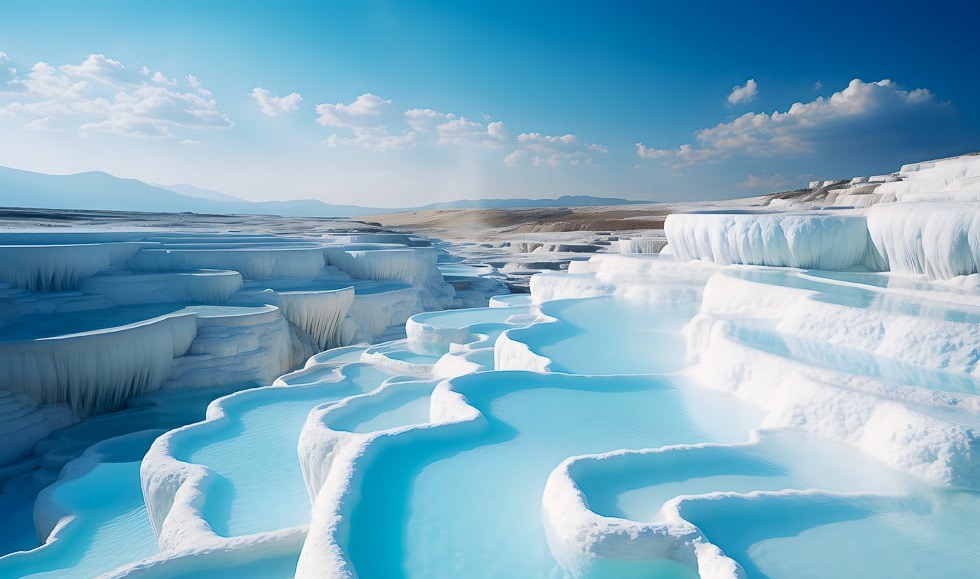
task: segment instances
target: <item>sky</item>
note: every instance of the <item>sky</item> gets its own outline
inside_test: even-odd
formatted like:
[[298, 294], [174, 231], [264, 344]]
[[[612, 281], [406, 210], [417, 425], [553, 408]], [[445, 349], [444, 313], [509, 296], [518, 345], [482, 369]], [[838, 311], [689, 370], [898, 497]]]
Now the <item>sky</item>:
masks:
[[0, 166], [60, 174], [97, 170], [159, 184], [187, 183], [253, 200], [306, 199], [380, 207], [402, 207], [458, 199], [594, 195], [654, 201], [721, 199], [798, 188], [813, 180], [888, 173], [907, 163], [980, 150], [980, 75], [976, 71], [980, 2], [971, 1], [898, 2], [515, 0], [278, 2], [179, 0], [106, 1], [5, 0], [0, 13]]

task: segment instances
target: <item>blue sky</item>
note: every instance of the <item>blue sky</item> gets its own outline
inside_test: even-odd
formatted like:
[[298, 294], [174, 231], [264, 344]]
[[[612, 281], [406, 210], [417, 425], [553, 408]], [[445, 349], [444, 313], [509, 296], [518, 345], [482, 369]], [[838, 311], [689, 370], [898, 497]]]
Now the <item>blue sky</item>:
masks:
[[980, 76], [974, 72], [980, 9], [975, 2], [764, 2], [456, 1], [268, 2], [7, 0], [0, 25], [0, 165], [52, 173], [99, 170], [156, 183], [188, 183], [252, 199], [315, 198], [334, 203], [395, 206], [477, 197], [546, 197], [568, 194], [616, 196], [653, 201], [737, 197], [802, 186], [809, 180], [893, 171], [903, 163], [980, 150]]

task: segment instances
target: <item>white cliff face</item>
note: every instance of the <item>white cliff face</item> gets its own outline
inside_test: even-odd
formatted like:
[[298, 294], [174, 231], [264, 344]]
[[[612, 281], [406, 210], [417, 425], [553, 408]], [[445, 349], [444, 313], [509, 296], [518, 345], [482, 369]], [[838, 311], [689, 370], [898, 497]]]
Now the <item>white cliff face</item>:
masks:
[[938, 202], [934, 203], [908, 202], [875, 206], [868, 212], [868, 228], [875, 245], [888, 264], [888, 270], [908, 275], [922, 275], [935, 279], [946, 279], [980, 272], [980, 200], [968, 202]]
[[442, 309], [451, 306], [455, 292], [443, 279], [437, 267], [438, 251], [432, 248], [380, 248], [370, 247], [362, 250], [356, 246], [350, 248], [341, 246], [336, 248], [328, 247], [325, 251], [329, 265], [336, 267], [356, 279], [395, 281], [407, 282], [414, 287], [426, 309]]
[[75, 289], [80, 281], [101, 272], [117, 269], [141, 248], [139, 243], [122, 242], [118, 243], [44, 244], [43, 239], [37, 244], [18, 244], [0, 245], [0, 282], [8, 283], [15, 287], [34, 291], [49, 292]]
[[224, 303], [242, 287], [242, 277], [239, 272], [227, 270], [198, 270], [185, 272], [147, 273], [135, 273], [124, 271], [108, 273], [85, 278], [79, 284], [78, 290], [86, 294], [105, 296], [115, 304], [121, 305], [177, 302], [196, 303]]
[[236, 307], [206, 306], [202, 308], [189, 308], [196, 314], [197, 334], [185, 355], [174, 359], [164, 386], [171, 389], [206, 388], [232, 383], [257, 386], [268, 383], [292, 365], [290, 327], [279, 306], [266, 305], [254, 307]]
[[634, 237], [618, 240], [618, 248], [620, 253], [627, 254], [659, 254], [668, 243], [665, 237], [643, 236], [645, 237]]
[[287, 320], [302, 329], [312, 337], [319, 351], [346, 344], [340, 337], [341, 326], [355, 299], [355, 291], [353, 287], [333, 291], [295, 291], [278, 293], [278, 304]]
[[315, 277], [325, 265], [321, 249], [315, 246], [304, 246], [298, 243], [299, 247], [290, 247], [270, 248], [261, 246], [240, 248], [236, 247], [212, 249], [204, 247], [190, 249], [179, 247], [173, 249], [159, 248], [145, 248], [135, 255], [129, 263], [129, 267], [135, 271], [180, 271], [204, 269], [228, 269], [240, 272], [244, 278], [257, 279], [281, 277]]
[[384, 284], [363, 288], [354, 301], [342, 326], [339, 331], [340, 343], [346, 344], [369, 343], [377, 341], [391, 328], [403, 328], [406, 321], [414, 314], [424, 310], [419, 293], [412, 286], [405, 284]]
[[698, 213], [669, 215], [665, 223], [665, 232], [674, 256], [683, 261], [702, 259], [725, 265], [734, 263], [842, 271], [858, 267], [876, 268], [879, 260], [872, 245], [864, 217], [831, 212], [802, 214], [782, 213]]
[[[768, 211], [685, 213], [670, 215], [664, 224], [671, 254], [681, 261], [706, 260], [721, 264], [763, 265], [839, 271], [890, 271], [907, 275], [922, 275], [935, 280], [980, 273], [980, 156], [973, 155], [903, 166], [897, 174], [888, 177], [856, 178], [847, 183], [835, 184], [820, 201], [856, 207], [848, 210], [797, 212], [806, 205], [786, 203], [783, 199], [773, 200]], [[828, 183], [813, 183], [818, 192]]]
[[162, 316], [131, 324], [59, 336], [0, 342], [0, 389], [27, 395], [42, 404], [67, 404], [81, 417], [120, 408], [126, 399], [159, 388], [167, 377], [174, 359], [187, 353], [197, 333], [196, 319], [192, 314]]

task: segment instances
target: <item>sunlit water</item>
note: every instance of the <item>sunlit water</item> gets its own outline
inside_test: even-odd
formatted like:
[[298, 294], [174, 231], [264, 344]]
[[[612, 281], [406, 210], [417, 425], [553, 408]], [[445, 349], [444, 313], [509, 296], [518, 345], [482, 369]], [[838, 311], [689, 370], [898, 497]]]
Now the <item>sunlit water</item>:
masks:
[[360, 433], [376, 432], [416, 424], [423, 424], [429, 421], [430, 396], [437, 381], [404, 381], [395, 383], [378, 395], [363, 397], [347, 405], [343, 412], [336, 412], [331, 415], [328, 425], [332, 430]]
[[[683, 394], [665, 379], [621, 377], [587, 378], [575, 376], [494, 373], [465, 377], [468, 400], [486, 414], [490, 425], [478, 435], [447, 441], [409, 443], [385, 454], [366, 471], [360, 505], [353, 513], [350, 552], [361, 577], [456, 577], [468, 570], [478, 570], [479, 576], [544, 577], [556, 569], [540, 521], [540, 501], [548, 473], [565, 458], [575, 454], [703, 441], [707, 434], [684, 411]], [[740, 424], [744, 433], [751, 425]]]
[[[157, 554], [157, 542], [148, 519], [140, 485], [140, 458], [153, 437], [132, 435], [112, 444], [116, 449], [106, 447], [107, 455], [86, 472], [47, 491], [63, 515], [72, 517], [59, 531], [59, 539], [27, 552], [13, 553], [0, 558], [0, 577], [95, 577], [127, 563]], [[131, 459], [124, 462], [114, 462], [113, 450], [123, 459]]]
[[650, 307], [609, 298], [593, 298], [576, 300], [562, 300], [545, 304], [541, 308], [542, 313], [557, 319], [555, 323], [536, 325], [509, 333], [512, 339], [528, 344], [532, 351], [551, 359], [550, 370], [557, 372], [587, 374], [650, 374], [675, 371], [685, 366], [686, 360], [685, 342], [681, 332], [683, 325], [690, 317], [687, 312], [670, 307]]
[[189, 432], [178, 440], [177, 458], [209, 467], [217, 478], [205, 503], [204, 516], [216, 533], [223, 536], [235, 536], [299, 526], [309, 523], [310, 504], [296, 452], [297, 440], [308, 413], [314, 406], [377, 388], [390, 375], [363, 364], [353, 364], [345, 368], [343, 380], [299, 388], [263, 388], [237, 395], [227, 405], [229, 417], [207, 429]]

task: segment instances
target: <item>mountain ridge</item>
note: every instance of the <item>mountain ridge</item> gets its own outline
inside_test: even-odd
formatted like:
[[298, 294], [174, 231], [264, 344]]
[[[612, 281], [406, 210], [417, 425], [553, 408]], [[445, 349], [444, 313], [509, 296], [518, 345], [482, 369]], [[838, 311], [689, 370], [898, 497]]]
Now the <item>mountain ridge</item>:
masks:
[[150, 184], [136, 179], [117, 177], [103, 171], [92, 171], [66, 175], [54, 175], [0, 166], [0, 206], [25, 208], [118, 210], [177, 213], [182, 212], [236, 214], [278, 215], [288, 217], [352, 217], [421, 210], [485, 208], [494, 209], [540, 207], [577, 207], [601, 205], [626, 205], [644, 202], [583, 195], [566, 195], [553, 199], [467, 199], [412, 207], [383, 208], [331, 203], [310, 199], [250, 202], [222, 192], [184, 184], [167, 186]]

